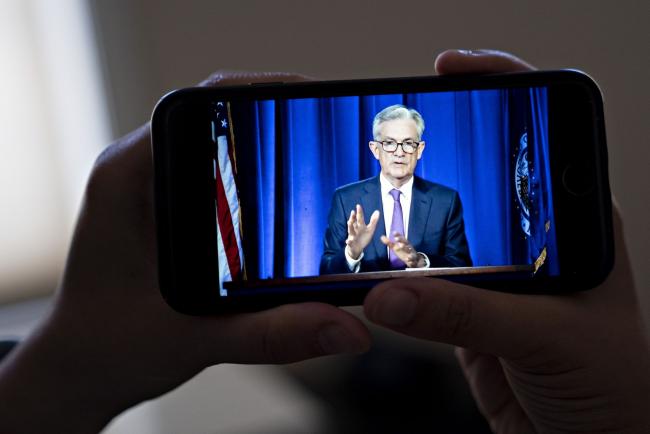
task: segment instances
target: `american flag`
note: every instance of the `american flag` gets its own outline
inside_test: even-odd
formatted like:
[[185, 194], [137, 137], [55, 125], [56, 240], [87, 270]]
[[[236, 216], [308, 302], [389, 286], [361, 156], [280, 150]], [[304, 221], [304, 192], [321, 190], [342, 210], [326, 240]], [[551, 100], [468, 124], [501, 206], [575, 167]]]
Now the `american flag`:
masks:
[[228, 293], [223, 287], [224, 282], [240, 280], [244, 275], [244, 259], [241, 238], [241, 217], [236, 178], [236, 162], [234, 144], [234, 137], [232, 128], [229, 103], [218, 102], [213, 106], [212, 131], [212, 141], [214, 145], [213, 170], [216, 188], [216, 197], [215, 201], [217, 221], [217, 233], [220, 295], [224, 296]]

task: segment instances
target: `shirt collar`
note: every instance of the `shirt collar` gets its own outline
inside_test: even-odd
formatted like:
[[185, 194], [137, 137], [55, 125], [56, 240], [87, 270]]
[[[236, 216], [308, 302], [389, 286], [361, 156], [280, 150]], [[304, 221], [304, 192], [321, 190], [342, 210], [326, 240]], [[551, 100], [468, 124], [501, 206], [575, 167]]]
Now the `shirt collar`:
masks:
[[[379, 175], [380, 180], [381, 192], [382, 196], [388, 195], [391, 190], [395, 188], [385, 176], [380, 171], [380, 177]], [[410, 176], [412, 177], [403, 185], [399, 189], [401, 193], [406, 199], [410, 199], [412, 193], [414, 178], [414, 176]]]

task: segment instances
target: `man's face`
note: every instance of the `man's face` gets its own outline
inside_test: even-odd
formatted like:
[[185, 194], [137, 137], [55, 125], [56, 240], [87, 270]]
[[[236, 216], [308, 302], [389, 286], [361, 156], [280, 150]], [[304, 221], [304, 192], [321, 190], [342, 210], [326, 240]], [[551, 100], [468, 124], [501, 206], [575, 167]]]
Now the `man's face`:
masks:
[[[421, 158], [424, 147], [424, 142], [419, 142], [415, 121], [411, 119], [396, 119], [381, 123], [379, 126], [379, 137], [378, 141], [371, 141], [369, 144], [371, 151], [380, 164], [382, 173], [391, 183], [397, 187], [401, 186], [411, 178], [414, 172], [418, 160]], [[414, 153], [409, 154], [403, 151], [403, 146], [398, 146], [394, 152], [388, 152], [384, 151], [380, 142], [390, 140], [400, 143], [408, 140], [412, 140], [419, 144]]]

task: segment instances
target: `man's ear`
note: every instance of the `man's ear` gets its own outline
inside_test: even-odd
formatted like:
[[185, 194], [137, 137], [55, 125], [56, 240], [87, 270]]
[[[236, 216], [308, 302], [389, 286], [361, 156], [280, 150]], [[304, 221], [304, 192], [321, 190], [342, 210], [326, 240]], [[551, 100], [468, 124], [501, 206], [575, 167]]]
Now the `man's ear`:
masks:
[[426, 142], [422, 141], [419, 146], [417, 150], [417, 159], [419, 160], [421, 157], [423, 153], [423, 151], [425, 147], [425, 143]]
[[379, 160], [379, 150], [377, 144], [378, 143], [374, 141], [370, 141], [369, 143], [369, 147], [372, 153], [376, 160]]

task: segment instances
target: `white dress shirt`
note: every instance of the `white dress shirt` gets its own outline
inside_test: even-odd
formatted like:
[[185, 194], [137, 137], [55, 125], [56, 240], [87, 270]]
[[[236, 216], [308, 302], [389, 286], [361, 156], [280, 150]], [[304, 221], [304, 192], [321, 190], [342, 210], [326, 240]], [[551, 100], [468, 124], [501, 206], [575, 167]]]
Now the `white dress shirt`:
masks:
[[[379, 176], [380, 182], [382, 209], [385, 226], [385, 234], [390, 237], [390, 231], [392, 222], [394, 206], [394, 200], [390, 192], [395, 188], [381, 172]], [[402, 209], [402, 213], [404, 220], [404, 237], [408, 240], [409, 221], [411, 206], [414, 177], [412, 176], [407, 182], [398, 189], [400, 192], [400, 202]], [[360, 263], [364, 255], [363, 251], [357, 260], [353, 259], [350, 255], [349, 256], [347, 246], [344, 250], [347, 263], [350, 270], [356, 273], [360, 271]], [[429, 259], [424, 253], [417, 252], [425, 258], [425, 269], [430, 265]], [[364, 214], [369, 215], [375, 210], [364, 210]], [[388, 256], [390, 249], [386, 247]]]

